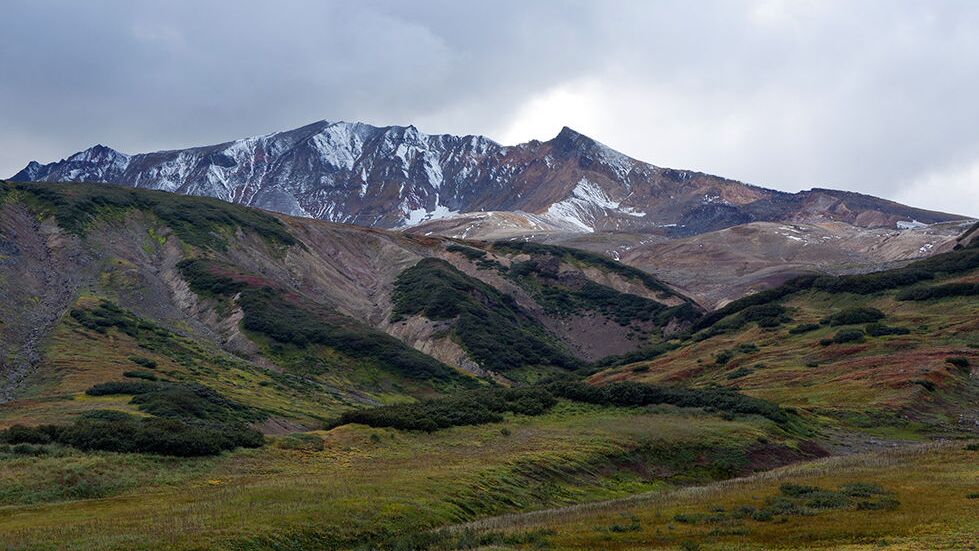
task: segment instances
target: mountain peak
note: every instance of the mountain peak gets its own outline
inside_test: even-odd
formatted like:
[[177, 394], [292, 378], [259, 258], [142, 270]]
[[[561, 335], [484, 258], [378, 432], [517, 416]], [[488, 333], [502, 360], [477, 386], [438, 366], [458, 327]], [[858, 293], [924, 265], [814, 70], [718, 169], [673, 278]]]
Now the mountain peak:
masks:
[[[825, 211], [805, 194], [789, 195], [704, 175], [692, 180], [685, 171], [662, 170], [627, 156], [565, 125], [553, 139], [506, 148], [484, 137], [421, 133], [414, 125], [378, 127], [365, 123], [323, 120], [293, 130], [208, 146], [128, 156], [100, 143], [55, 164], [32, 163], [12, 178], [21, 181], [66, 181], [123, 183], [135, 186], [217, 198], [290, 214], [360, 225], [393, 228], [468, 212], [519, 211], [558, 221], [574, 220], [576, 229], [664, 232], [680, 226], [686, 235], [726, 227], [745, 219], [782, 220], [816, 217], [855, 223], [862, 212], [874, 211], [867, 224], [888, 228], [908, 219], [928, 223], [956, 218], [942, 213], [930, 213], [871, 198], [848, 196], [838, 198], [848, 207]], [[739, 216], [720, 216], [715, 200]]]
[[554, 141], [572, 141], [582, 139], [592, 140], [583, 134], [567, 126], [563, 126], [559, 133], [554, 139]]
[[66, 160], [70, 161], [95, 162], [113, 161], [121, 158], [129, 157], [110, 147], [101, 144], [97, 144], [89, 148], [73, 155]]

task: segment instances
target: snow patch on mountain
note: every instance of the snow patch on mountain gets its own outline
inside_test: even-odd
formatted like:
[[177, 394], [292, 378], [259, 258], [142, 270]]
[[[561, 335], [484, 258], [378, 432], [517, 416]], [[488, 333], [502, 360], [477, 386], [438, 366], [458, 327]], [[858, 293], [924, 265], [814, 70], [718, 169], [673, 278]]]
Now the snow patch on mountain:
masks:
[[434, 210], [430, 211], [425, 208], [411, 209], [405, 209], [404, 212], [406, 217], [401, 227], [411, 227], [426, 222], [443, 219], [451, 218], [459, 215], [460, 211], [454, 211], [443, 205], [436, 204]]
[[606, 213], [602, 211], [611, 211], [642, 218], [646, 214], [631, 207], [622, 207], [620, 202], [612, 199], [601, 187], [585, 178], [581, 178], [568, 198], [562, 201], [552, 204], [545, 213], [545, 217], [553, 223], [590, 233], [595, 231], [594, 224], [597, 218]]

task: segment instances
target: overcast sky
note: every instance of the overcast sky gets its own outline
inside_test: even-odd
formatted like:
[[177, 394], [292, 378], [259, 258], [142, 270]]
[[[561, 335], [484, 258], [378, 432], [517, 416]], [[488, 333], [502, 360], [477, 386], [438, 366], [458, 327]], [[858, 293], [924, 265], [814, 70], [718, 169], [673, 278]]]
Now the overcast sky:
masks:
[[0, 6], [0, 176], [9, 177], [33, 159], [48, 163], [99, 142], [129, 153], [213, 143], [290, 128], [321, 119], [414, 125], [429, 133], [484, 134], [504, 144], [552, 138], [565, 124], [632, 156], [660, 166], [694, 169], [788, 191], [820, 186], [860, 191], [923, 207], [979, 216], [979, 2], [969, 1], [639, 1], [290, 1], [85, 1], [5, 0]]

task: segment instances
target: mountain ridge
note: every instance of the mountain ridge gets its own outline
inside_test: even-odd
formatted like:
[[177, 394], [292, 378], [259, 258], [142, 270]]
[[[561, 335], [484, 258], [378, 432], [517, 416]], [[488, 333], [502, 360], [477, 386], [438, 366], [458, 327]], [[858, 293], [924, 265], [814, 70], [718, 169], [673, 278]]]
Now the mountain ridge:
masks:
[[497, 211], [529, 213], [567, 232], [633, 231], [671, 236], [693, 235], [755, 221], [795, 222], [840, 221], [863, 227], [896, 227], [900, 224], [926, 224], [961, 219], [958, 215], [928, 211], [861, 194], [818, 188], [792, 194], [690, 170], [662, 168], [630, 157], [566, 126], [552, 139], [505, 146], [481, 135], [422, 134], [414, 125], [380, 127], [358, 122], [332, 122], [323, 120], [290, 130], [204, 146], [129, 155], [100, 144], [48, 165], [32, 161], [11, 180], [111, 183], [211, 197], [288, 214], [372, 227], [400, 228], [474, 212]]

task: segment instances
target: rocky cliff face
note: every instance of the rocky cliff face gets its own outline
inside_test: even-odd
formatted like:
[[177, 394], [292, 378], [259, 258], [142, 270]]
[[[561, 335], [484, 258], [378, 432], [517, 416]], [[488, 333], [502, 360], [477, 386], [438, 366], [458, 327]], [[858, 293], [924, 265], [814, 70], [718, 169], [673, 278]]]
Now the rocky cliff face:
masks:
[[884, 227], [951, 220], [957, 216], [921, 210], [859, 194], [819, 189], [791, 195], [701, 173], [657, 167], [626, 156], [566, 127], [553, 140], [504, 146], [482, 136], [426, 135], [412, 126], [375, 127], [368, 124], [320, 121], [297, 129], [204, 147], [130, 155], [99, 145], [58, 162], [43, 165], [32, 161], [13, 180], [117, 183], [131, 186], [209, 197], [294, 215], [374, 227], [397, 228], [477, 212], [501, 211], [521, 214], [546, 226], [567, 232], [636, 231], [669, 235], [692, 235], [755, 221], [840, 221], [864, 227]]

